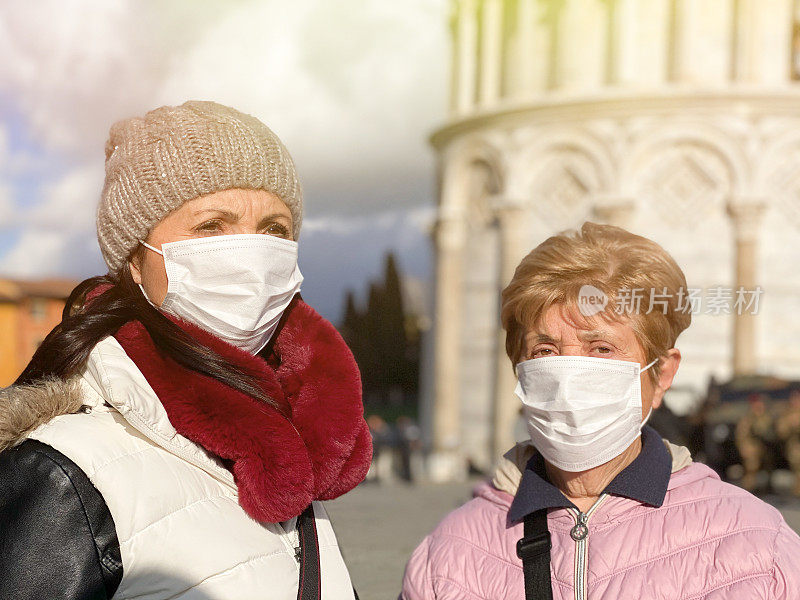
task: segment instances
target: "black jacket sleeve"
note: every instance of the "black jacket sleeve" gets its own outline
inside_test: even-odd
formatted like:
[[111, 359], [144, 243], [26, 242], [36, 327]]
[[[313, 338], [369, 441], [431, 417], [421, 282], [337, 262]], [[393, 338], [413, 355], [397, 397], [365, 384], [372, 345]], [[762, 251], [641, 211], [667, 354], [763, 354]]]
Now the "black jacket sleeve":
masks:
[[22, 600], [105, 600], [111, 598], [119, 585], [123, 571], [118, 540], [112, 516], [102, 496], [79, 467], [67, 457], [52, 447], [36, 440], [28, 439], [19, 445], [0, 453], [0, 598]]

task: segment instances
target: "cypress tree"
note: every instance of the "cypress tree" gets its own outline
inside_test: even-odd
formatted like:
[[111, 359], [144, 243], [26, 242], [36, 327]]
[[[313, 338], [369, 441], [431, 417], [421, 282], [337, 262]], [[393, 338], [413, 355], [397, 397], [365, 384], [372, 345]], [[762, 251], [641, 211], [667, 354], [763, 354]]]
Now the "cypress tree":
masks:
[[406, 314], [400, 273], [395, 256], [388, 252], [384, 259], [383, 277], [381, 282], [370, 281], [367, 297], [366, 307], [361, 309], [352, 290], [347, 290], [340, 330], [344, 338], [352, 350], [361, 371], [365, 403], [373, 410], [381, 408], [389, 397], [400, 392], [407, 399], [416, 397], [418, 386], [419, 360], [419, 332], [414, 317]]

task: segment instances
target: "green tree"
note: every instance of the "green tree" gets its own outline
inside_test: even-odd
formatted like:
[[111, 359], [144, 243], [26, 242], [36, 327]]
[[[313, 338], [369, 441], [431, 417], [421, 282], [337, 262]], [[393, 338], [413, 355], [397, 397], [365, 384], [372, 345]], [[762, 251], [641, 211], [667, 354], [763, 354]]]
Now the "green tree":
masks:
[[340, 328], [345, 339], [352, 349], [361, 371], [365, 402], [372, 412], [396, 412], [398, 397], [402, 405], [401, 413], [415, 413], [415, 403], [418, 391], [419, 353], [419, 333], [414, 316], [406, 313], [403, 297], [402, 278], [395, 256], [389, 252], [384, 260], [382, 281], [369, 283], [365, 308], [360, 308], [353, 290], [348, 290], [345, 298], [344, 309]]

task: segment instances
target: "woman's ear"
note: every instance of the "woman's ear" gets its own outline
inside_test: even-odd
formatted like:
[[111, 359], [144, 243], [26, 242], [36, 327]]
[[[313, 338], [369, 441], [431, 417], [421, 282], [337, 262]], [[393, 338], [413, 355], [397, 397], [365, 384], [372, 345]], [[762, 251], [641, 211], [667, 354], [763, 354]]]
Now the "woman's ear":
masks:
[[133, 281], [137, 284], [142, 284], [141, 267], [142, 259], [142, 255], [140, 251], [134, 252], [129, 261], [129, 267]]
[[664, 395], [671, 385], [680, 363], [681, 357], [680, 351], [676, 348], [672, 348], [667, 351], [666, 356], [660, 358], [660, 373], [655, 388], [652, 403], [653, 410], [657, 409], [661, 404]]

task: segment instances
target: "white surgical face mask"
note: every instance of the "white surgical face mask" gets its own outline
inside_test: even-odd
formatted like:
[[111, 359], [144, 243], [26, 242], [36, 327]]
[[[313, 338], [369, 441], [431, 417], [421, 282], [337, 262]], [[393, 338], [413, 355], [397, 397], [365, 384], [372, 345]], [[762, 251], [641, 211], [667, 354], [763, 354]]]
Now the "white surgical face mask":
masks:
[[263, 234], [239, 234], [190, 239], [162, 244], [161, 251], [141, 241], [145, 247], [163, 255], [168, 281], [168, 289], [160, 308], [182, 319], [193, 323], [240, 349], [256, 354], [267, 345], [275, 331], [283, 313], [299, 289], [303, 279], [297, 264], [298, 246], [296, 242]]
[[642, 407], [640, 374], [656, 363], [656, 359], [640, 370], [640, 363], [584, 356], [552, 356], [523, 361], [517, 365], [518, 382], [515, 393], [522, 401], [529, 434], [534, 445], [548, 462], [565, 471], [574, 472], [590, 469], [605, 463], [620, 455], [641, 433], [642, 428], [652, 412], [652, 406], [645, 420], [641, 421]]

